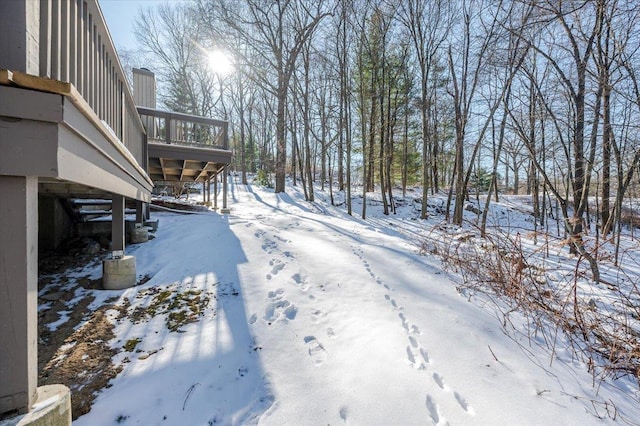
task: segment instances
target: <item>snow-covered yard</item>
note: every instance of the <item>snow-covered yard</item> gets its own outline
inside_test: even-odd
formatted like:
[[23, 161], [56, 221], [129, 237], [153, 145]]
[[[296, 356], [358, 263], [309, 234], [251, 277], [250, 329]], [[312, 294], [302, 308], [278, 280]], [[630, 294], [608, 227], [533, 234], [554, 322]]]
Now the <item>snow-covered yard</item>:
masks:
[[[216, 424], [315, 425], [413, 425], [436, 424], [511, 425], [632, 424], [640, 422], [638, 383], [628, 378], [598, 381], [559, 336], [553, 351], [525, 332], [525, 319], [513, 314], [506, 332], [502, 312], [489, 298], [459, 290], [460, 277], [444, 270], [440, 259], [423, 251], [425, 238], [435, 238], [431, 230], [442, 218], [420, 222], [410, 200], [393, 216], [382, 216], [374, 206], [367, 209], [371, 218], [364, 221], [324, 202], [325, 193], [317, 193], [320, 202], [306, 203], [299, 187], [289, 186], [286, 194], [274, 194], [272, 190], [232, 183], [230, 216], [211, 212], [189, 215], [153, 213], [160, 223], [155, 239], [126, 249], [137, 258], [138, 275], [151, 277], [145, 284], [120, 292], [78, 289], [96, 295], [92, 308], [115, 296], [121, 309], [107, 311], [116, 337], [108, 343], [114, 348], [122, 348], [112, 360], [123, 369], [99, 394], [89, 413], [75, 420], [76, 425], [138, 424], [143, 425], [212, 425]], [[514, 205], [501, 204], [510, 225], [516, 223], [518, 200], [510, 200]], [[100, 277], [99, 265], [75, 271], [73, 276]]]

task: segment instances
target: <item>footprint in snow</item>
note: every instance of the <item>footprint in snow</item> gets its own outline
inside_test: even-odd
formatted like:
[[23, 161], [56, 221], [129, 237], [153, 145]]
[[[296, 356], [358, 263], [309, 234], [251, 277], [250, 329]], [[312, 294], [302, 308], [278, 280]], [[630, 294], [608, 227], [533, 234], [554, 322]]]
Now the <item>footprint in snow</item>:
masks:
[[276, 275], [285, 267], [285, 263], [277, 259], [272, 259], [269, 263], [269, 265], [273, 267], [272, 268], [270, 273], [266, 275], [267, 280], [270, 280]]
[[270, 254], [274, 252], [277, 248], [277, 244], [273, 241], [267, 238], [261, 247], [267, 254]]
[[326, 316], [326, 312], [325, 314], [322, 310], [314, 309], [311, 313], [311, 321], [314, 323], [318, 323], [322, 317]]
[[268, 292], [268, 297], [269, 299], [273, 299], [280, 298], [283, 293], [284, 293], [284, 289], [283, 288], [279, 288], [279, 289], [271, 291]]
[[304, 341], [307, 345], [309, 355], [316, 366], [320, 366], [327, 358], [327, 353], [325, 349], [321, 343], [313, 336], [305, 336]]
[[475, 410], [468, 403], [463, 396], [458, 393], [459, 392], [454, 392], [454, 395], [457, 401], [463, 409], [465, 411], [469, 414], [471, 415], [475, 415]]
[[443, 390], [446, 391], [450, 391], [450, 388], [445, 384], [444, 379], [443, 377], [436, 372], [434, 372], [432, 376], [437, 385]]
[[306, 281], [306, 277], [305, 277], [300, 273], [296, 273], [291, 276], [291, 277], [295, 284], [304, 292], [308, 290], [309, 286]]
[[409, 325], [407, 320], [404, 314], [400, 312], [399, 317], [402, 322], [402, 327], [406, 330], [404, 331], [409, 332]]
[[282, 318], [284, 320], [292, 320], [296, 318], [297, 314], [297, 308], [287, 300], [283, 298], [284, 291], [282, 288], [268, 292], [268, 298], [272, 301], [267, 304], [263, 319], [270, 325]]
[[409, 341], [412, 347], [414, 348], [418, 348], [418, 344], [416, 340], [413, 336], [409, 336]]
[[252, 314], [248, 320], [249, 325], [250, 324], [254, 324], [257, 320], [257, 316], [254, 312], [254, 314]]
[[335, 333], [333, 329], [334, 328], [329, 327], [326, 331], [328, 337], [333, 339], [334, 338], [336, 337]]
[[280, 241], [286, 243], [291, 241], [277, 235], [274, 235], [274, 238], [278, 239]]
[[347, 420], [348, 410], [346, 406], [342, 406], [339, 411], [341, 419], [346, 423]]
[[445, 420], [441, 418], [438, 405], [435, 400], [430, 396], [432, 395], [427, 395], [426, 404], [429, 414], [430, 418], [434, 425], [439, 425], [442, 419], [442, 424], [446, 424]]
[[420, 349], [420, 353], [423, 359], [426, 364], [431, 364], [431, 361], [428, 353], [425, 349], [421, 348]]
[[407, 356], [407, 358], [411, 365], [415, 367], [417, 366], [416, 357], [411, 348], [411, 346], [407, 346], [406, 350]]
[[297, 308], [293, 305], [287, 300], [281, 300], [268, 304], [265, 311], [264, 319], [270, 324], [278, 320], [283, 316], [288, 319], [291, 320], [295, 319], [297, 312]]

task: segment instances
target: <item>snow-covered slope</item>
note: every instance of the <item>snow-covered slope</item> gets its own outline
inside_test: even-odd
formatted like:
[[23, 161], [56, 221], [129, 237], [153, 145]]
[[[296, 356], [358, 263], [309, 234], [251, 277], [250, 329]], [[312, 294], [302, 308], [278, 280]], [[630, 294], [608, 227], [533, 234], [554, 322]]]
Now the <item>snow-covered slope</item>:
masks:
[[[186, 216], [155, 212], [161, 224], [154, 241], [127, 248], [137, 259], [138, 274], [152, 277], [144, 285], [116, 293], [130, 302], [129, 317], [116, 319], [114, 348], [136, 341], [135, 350], [120, 352], [115, 359], [124, 369], [98, 397], [90, 413], [79, 418], [74, 425], [122, 424], [163, 425], [263, 424], [268, 425], [423, 425], [427, 424], [512, 425], [575, 425], [637, 422], [640, 417], [637, 392], [627, 380], [592, 387], [593, 381], [585, 366], [560, 349], [553, 356], [533, 341], [506, 334], [492, 304], [460, 295], [437, 258], [419, 254], [419, 224], [402, 216], [362, 221], [324, 203], [307, 204], [297, 188], [289, 187], [286, 195], [253, 186], [233, 185], [230, 215], [207, 213]], [[158, 302], [171, 298], [185, 302], [171, 305], [173, 311], [188, 315], [195, 302], [200, 307], [193, 322], [186, 321], [171, 332], [169, 314]]]

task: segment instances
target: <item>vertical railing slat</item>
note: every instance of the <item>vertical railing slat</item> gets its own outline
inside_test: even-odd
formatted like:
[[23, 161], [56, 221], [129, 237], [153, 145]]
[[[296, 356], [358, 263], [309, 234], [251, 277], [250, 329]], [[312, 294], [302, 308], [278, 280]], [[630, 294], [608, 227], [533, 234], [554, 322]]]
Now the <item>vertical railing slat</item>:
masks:
[[144, 128], [136, 109], [131, 90], [110, 37], [98, 4], [97, 0], [32, 0], [40, 2], [40, 32], [39, 75], [72, 83], [100, 119], [106, 122], [135, 157], [140, 165], [144, 165]]
[[50, 77], [51, 73], [51, 47], [49, 34], [51, 33], [51, 0], [43, 0], [40, 5], [40, 26], [39, 28], [40, 34], [39, 69], [40, 76]]
[[70, 0], [61, 0], [59, 10], [60, 10], [59, 45], [59, 50], [58, 57], [60, 69], [57, 79], [67, 82], [70, 82], [69, 73], [69, 67], [70, 45], [69, 35], [71, 23], [69, 19], [69, 14]]
[[58, 80], [60, 77], [60, 22], [60, 0], [52, 0], [52, 10], [51, 17], [52, 15], [51, 28], [51, 57], [50, 78]]
[[69, 80], [74, 86], [78, 87], [77, 76], [77, 51], [78, 53], [77, 44], [78, 39], [77, 34], [78, 19], [77, 18], [77, 0], [70, 0], [69, 9], [68, 20], [70, 24], [68, 33], [69, 37], [69, 41], [68, 76]]

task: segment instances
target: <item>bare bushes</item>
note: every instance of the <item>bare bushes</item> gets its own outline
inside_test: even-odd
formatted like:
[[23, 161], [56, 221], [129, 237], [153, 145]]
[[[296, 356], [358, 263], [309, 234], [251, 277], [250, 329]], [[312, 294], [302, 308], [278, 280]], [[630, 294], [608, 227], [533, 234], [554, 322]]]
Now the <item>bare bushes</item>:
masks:
[[549, 242], [542, 246], [533, 245], [530, 240], [521, 236], [495, 231], [481, 239], [479, 230], [469, 231], [443, 224], [433, 230], [432, 238], [422, 241], [422, 251], [440, 256], [446, 268], [458, 273], [461, 279], [457, 290], [462, 294], [470, 296], [475, 293], [482, 293], [494, 301], [501, 311], [505, 328], [512, 327], [511, 318], [516, 312], [524, 316], [526, 326], [524, 332], [528, 338], [544, 344], [551, 352], [553, 361], [559, 340], [567, 341], [574, 356], [584, 361], [593, 375], [595, 384], [598, 379], [631, 375], [637, 380], [640, 375], [640, 294], [637, 281], [619, 272], [614, 284], [596, 284], [590, 279], [589, 266], [583, 259], [562, 254], [548, 256]]

